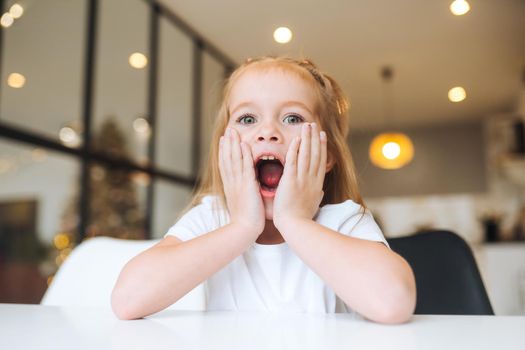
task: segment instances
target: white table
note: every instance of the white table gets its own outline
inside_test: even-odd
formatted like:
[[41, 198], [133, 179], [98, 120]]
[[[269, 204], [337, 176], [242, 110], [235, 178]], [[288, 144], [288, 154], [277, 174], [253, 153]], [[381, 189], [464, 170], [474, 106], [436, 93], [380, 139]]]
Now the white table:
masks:
[[422, 315], [414, 316], [410, 323], [392, 326], [376, 324], [348, 314], [323, 315], [303, 314], [281, 314], [177, 311], [167, 310], [142, 320], [120, 321], [108, 309], [60, 307], [12, 304], [0, 304], [0, 350], [21, 349], [51, 349], [56, 350], [69, 349], [121, 349], [125, 350], [142, 349], [229, 349], [373, 349], [440, 349], [475, 349], [525, 349], [525, 316], [432, 316]]

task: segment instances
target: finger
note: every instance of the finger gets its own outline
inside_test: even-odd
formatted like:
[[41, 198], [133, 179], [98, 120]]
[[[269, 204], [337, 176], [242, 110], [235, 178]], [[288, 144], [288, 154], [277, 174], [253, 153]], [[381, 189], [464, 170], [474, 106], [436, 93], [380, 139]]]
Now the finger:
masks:
[[327, 157], [327, 137], [325, 132], [321, 130], [320, 135], [320, 146], [321, 150], [320, 159], [320, 163], [318, 169], [318, 177], [322, 183], [324, 182], [324, 178], [326, 173]]
[[299, 176], [303, 174], [308, 171], [310, 160], [310, 146], [311, 142], [310, 138], [311, 130], [309, 123], [304, 123], [302, 127], [301, 136], [301, 140], [299, 149], [297, 169]]
[[301, 137], [295, 137], [290, 144], [289, 148], [286, 155], [284, 171], [283, 172], [284, 174], [292, 176], [296, 176], [297, 172], [297, 167], [299, 147], [301, 142]]
[[309, 174], [313, 175], [317, 175], [320, 162], [321, 145], [320, 144], [320, 137], [317, 124], [312, 122], [311, 133], [311, 154], [310, 161]]
[[231, 132], [230, 128], [227, 128], [224, 136], [223, 143], [223, 149], [222, 156], [224, 168], [225, 175], [229, 178], [232, 176], [231, 153]]
[[224, 136], [221, 136], [219, 142], [218, 159], [219, 169], [221, 177], [222, 178], [224, 178], [224, 163], [223, 156], [224, 150], [223, 152], [224, 142]]
[[242, 154], [243, 164], [243, 172], [245, 175], [250, 177], [255, 180], [256, 176], [254, 167], [253, 158], [250, 147], [245, 143], [241, 141], [240, 145]]
[[236, 178], [242, 176], [243, 167], [242, 158], [242, 153], [240, 143], [240, 138], [238, 133], [236, 129], [230, 128], [231, 132], [232, 162], [232, 169]]

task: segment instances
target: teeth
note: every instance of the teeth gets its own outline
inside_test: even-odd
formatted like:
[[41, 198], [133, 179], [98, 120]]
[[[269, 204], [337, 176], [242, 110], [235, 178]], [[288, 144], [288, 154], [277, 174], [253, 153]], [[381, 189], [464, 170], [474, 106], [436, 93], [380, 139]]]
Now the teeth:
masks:
[[269, 155], [264, 155], [263, 157], [262, 155], [260, 159], [263, 160], [275, 160], [275, 157], [271, 155], [267, 156]]

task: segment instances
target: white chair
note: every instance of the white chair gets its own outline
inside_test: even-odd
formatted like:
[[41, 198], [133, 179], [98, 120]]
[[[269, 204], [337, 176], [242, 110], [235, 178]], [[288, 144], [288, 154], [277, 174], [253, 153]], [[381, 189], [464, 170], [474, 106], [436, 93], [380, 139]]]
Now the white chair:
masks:
[[[111, 309], [110, 298], [111, 293], [120, 272], [126, 263], [133, 257], [157, 243], [158, 240], [139, 241], [118, 239], [106, 237], [96, 237], [85, 241], [75, 248], [61, 266], [41, 301], [41, 305], [72, 306], [93, 306]], [[204, 310], [205, 304], [204, 290], [201, 284], [170, 307], [168, 309], [191, 310]]]

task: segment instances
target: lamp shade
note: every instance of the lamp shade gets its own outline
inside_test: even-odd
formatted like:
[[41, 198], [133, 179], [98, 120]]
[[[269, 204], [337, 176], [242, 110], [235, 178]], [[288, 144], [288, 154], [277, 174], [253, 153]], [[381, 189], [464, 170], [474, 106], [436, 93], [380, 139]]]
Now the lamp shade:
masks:
[[398, 169], [408, 164], [414, 158], [414, 147], [412, 142], [408, 136], [402, 133], [381, 133], [374, 138], [370, 144], [369, 153], [370, 159], [375, 166], [384, 169]]

